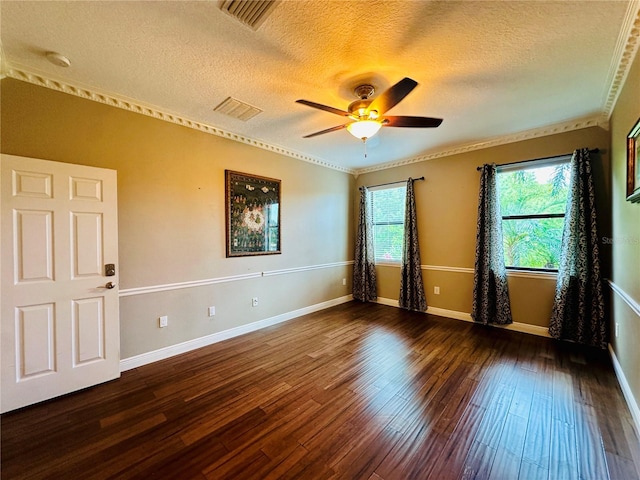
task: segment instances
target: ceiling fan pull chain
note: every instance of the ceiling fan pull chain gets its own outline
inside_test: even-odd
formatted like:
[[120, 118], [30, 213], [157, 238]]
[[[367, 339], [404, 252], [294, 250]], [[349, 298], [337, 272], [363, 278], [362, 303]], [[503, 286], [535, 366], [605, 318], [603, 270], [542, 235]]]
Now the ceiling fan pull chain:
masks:
[[367, 151], [366, 138], [361, 139], [363, 140], [364, 148], [364, 157], [366, 160], [367, 156]]

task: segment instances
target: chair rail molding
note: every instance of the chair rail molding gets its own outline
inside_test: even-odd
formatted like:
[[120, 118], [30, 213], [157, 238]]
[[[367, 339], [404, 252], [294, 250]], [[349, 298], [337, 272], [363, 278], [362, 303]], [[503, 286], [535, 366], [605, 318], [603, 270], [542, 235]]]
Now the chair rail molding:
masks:
[[244, 280], [270, 276], [304, 272], [308, 271], [354, 265], [354, 260], [304, 266], [275, 270], [247, 273], [199, 280], [149, 286], [129, 288], [120, 290], [119, 296], [123, 297], [183, 289]]

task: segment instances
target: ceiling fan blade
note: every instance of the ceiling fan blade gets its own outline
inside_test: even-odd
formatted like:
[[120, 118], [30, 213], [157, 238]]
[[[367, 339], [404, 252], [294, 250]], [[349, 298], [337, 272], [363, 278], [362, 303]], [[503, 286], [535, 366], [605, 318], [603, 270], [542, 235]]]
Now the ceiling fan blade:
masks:
[[407, 77], [406, 77], [386, 90], [372, 101], [369, 107], [369, 111], [376, 110], [380, 116], [397, 104], [417, 86], [417, 82]]
[[349, 112], [345, 111], [332, 107], [317, 103], [305, 100], [300, 99], [295, 102], [311, 107], [322, 110], [339, 115], [344, 116], [350, 116]]
[[398, 127], [430, 128], [438, 127], [442, 122], [444, 120], [437, 118], [410, 116], [385, 116], [383, 122], [383, 126]]
[[344, 124], [320, 131], [304, 136], [302, 137], [305, 138], [309, 138], [328, 133], [346, 128], [347, 124]]

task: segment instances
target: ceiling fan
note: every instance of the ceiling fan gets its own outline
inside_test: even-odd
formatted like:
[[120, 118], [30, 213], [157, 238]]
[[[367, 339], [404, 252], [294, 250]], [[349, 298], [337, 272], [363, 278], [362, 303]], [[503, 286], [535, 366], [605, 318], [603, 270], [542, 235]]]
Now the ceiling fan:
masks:
[[392, 127], [429, 128], [439, 127], [443, 120], [438, 118], [411, 116], [388, 116], [384, 114], [405, 98], [419, 83], [409, 78], [405, 77], [373, 99], [368, 99], [374, 94], [374, 87], [368, 84], [360, 85], [353, 90], [358, 99], [349, 105], [347, 111], [305, 100], [300, 99], [295, 102], [352, 119], [352, 122], [330, 128], [307, 135], [302, 138], [309, 138], [346, 128], [350, 133], [364, 142], [376, 134], [382, 126]]

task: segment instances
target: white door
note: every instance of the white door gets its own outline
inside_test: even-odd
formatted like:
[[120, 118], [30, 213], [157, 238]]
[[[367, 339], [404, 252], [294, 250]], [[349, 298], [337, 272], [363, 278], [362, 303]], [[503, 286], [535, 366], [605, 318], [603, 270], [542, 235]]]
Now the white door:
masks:
[[0, 157], [1, 264], [0, 327], [1, 382], [0, 411], [5, 412], [119, 377], [119, 323], [118, 278], [116, 272], [107, 272], [106, 264], [117, 264], [117, 185], [116, 172], [112, 170], [6, 155]]

